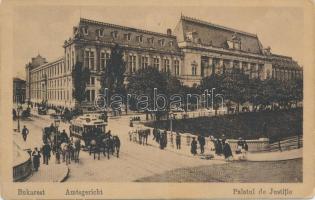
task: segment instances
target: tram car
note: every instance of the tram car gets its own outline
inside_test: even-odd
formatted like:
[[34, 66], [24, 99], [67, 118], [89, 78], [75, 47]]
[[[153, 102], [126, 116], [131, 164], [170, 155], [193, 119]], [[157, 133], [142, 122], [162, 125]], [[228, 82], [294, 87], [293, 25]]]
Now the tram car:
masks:
[[107, 122], [106, 122], [102, 119], [101, 118], [100, 114], [85, 114], [81, 116], [80, 116], [75, 119], [71, 120], [70, 123], [71, 124], [69, 128], [70, 130], [70, 137], [75, 137], [80, 139], [84, 141], [85, 145], [83, 146], [87, 147], [90, 145], [90, 141], [97, 138], [101, 134], [105, 134], [106, 130]]

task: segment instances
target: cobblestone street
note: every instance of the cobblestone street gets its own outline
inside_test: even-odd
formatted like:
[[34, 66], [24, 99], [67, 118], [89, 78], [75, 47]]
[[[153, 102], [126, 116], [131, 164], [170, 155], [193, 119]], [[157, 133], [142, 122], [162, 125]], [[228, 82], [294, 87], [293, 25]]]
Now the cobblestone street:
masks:
[[[222, 160], [204, 160], [190, 156], [187, 152], [187, 155], [160, 149], [150, 144], [153, 143], [152, 138], [152, 134], [149, 138], [149, 145], [141, 145], [129, 141], [128, 131], [129, 129], [129, 116], [124, 116], [114, 119], [109, 119], [109, 123], [108, 130], [111, 130], [114, 135], [119, 135], [121, 142], [121, 150], [120, 157], [118, 158], [112, 156], [109, 160], [102, 155], [100, 160], [94, 160], [92, 155], [90, 156], [87, 152], [81, 151], [80, 156], [80, 164], [72, 163], [69, 165], [70, 173], [67, 181], [134, 181], [141, 178], [158, 174], [174, 169], [188, 167], [194, 167], [204, 165], [221, 164], [226, 162]], [[46, 116], [44, 118], [35, 116], [29, 120], [21, 122], [21, 126], [26, 125], [30, 131], [25, 147], [32, 148], [37, 147], [41, 147], [42, 143], [42, 128], [49, 125], [54, 121]], [[60, 130], [65, 129], [68, 133], [67, 124], [62, 123], [60, 126]], [[51, 163], [55, 161], [54, 155], [52, 157]], [[36, 177], [28, 180], [32, 181], [36, 181]], [[61, 165], [65, 165], [63, 162]], [[60, 168], [56, 168], [57, 171]]]

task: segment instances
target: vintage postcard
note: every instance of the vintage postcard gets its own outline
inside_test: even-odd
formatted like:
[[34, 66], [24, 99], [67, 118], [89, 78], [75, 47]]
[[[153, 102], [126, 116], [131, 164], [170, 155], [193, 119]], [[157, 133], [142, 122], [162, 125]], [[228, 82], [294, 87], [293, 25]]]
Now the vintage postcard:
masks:
[[263, 198], [274, 199], [314, 198], [314, 151], [314, 91], [315, 85], [314, 54], [315, 50], [314, 1], [301, 0], [257, 1], [240, 0], [236, 1], [164, 1], [122, 1], [102, 0], [98, 1], [2, 0], [0, 5], [1, 25], [1, 82], [0, 86], [1, 130], [1, 177], [0, 194], [3, 199], [217, 199]]

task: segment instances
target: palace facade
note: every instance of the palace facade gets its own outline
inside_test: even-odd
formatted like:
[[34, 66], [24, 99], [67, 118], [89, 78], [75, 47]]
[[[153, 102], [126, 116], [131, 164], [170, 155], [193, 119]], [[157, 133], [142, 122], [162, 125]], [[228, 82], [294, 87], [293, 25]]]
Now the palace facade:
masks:
[[174, 30], [168, 29], [165, 34], [91, 20], [81, 18], [78, 25], [73, 28], [73, 35], [63, 43], [64, 53], [62, 57], [51, 62], [47, 62], [45, 58], [39, 55], [26, 65], [27, 97], [30, 101], [39, 103], [45, 100], [50, 105], [74, 107], [75, 101], [72, 96], [73, 85], [71, 73], [76, 62], [82, 62], [84, 66], [90, 69], [91, 75], [86, 91], [87, 98], [86, 105], [92, 104], [100, 88], [100, 73], [105, 69], [110, 57], [110, 49], [117, 44], [123, 48], [125, 62], [127, 66], [126, 75], [130, 76], [140, 68], [155, 67], [161, 71], [168, 71], [185, 85], [191, 86], [199, 84], [203, 77], [209, 76], [213, 73], [223, 73], [227, 70], [234, 68], [241, 68], [251, 78], [258, 78], [262, 79], [273, 78], [284, 80], [288, 80], [302, 77], [302, 68], [292, 58], [271, 53], [270, 48], [263, 48], [257, 35], [203, 21], [182, 15]]

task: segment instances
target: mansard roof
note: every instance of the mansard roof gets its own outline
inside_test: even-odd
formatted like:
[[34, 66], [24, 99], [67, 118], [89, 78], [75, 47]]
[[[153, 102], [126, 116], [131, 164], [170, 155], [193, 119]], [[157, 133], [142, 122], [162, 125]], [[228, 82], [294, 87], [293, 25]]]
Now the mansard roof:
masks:
[[[145, 48], [158, 50], [163, 51], [170, 51], [179, 52], [179, 48], [178, 48], [176, 40], [176, 36], [169, 34], [155, 32], [129, 27], [118, 25], [102, 22], [81, 18], [78, 27], [74, 27], [74, 29], [77, 33], [75, 37], [88, 40], [93, 40], [108, 43], [116, 43], [122, 45], [127, 45], [130, 47]], [[88, 31], [88, 35], [83, 33], [83, 28], [86, 27]], [[97, 31], [102, 30], [103, 34], [101, 37]], [[130, 39], [125, 39], [129, 33]], [[116, 33], [117, 37], [112, 36]], [[141, 41], [139, 41], [139, 37], [141, 37]]]
[[276, 54], [271, 54], [270, 56], [273, 67], [280, 68], [286, 68], [302, 70], [302, 69], [296, 61], [292, 59], [292, 57], [285, 56]]
[[185, 16], [181, 16], [180, 20], [176, 27], [174, 32], [176, 33], [177, 38], [178, 42], [182, 42], [187, 41], [187, 34], [192, 33], [196, 34], [199, 43], [203, 45], [216, 47], [221, 48], [227, 48], [227, 42], [232, 40], [236, 38], [241, 44], [240, 51], [252, 53], [257, 54], [262, 54], [263, 48], [256, 34], [249, 33], [235, 29], [226, 27], [208, 22], [193, 18]]

